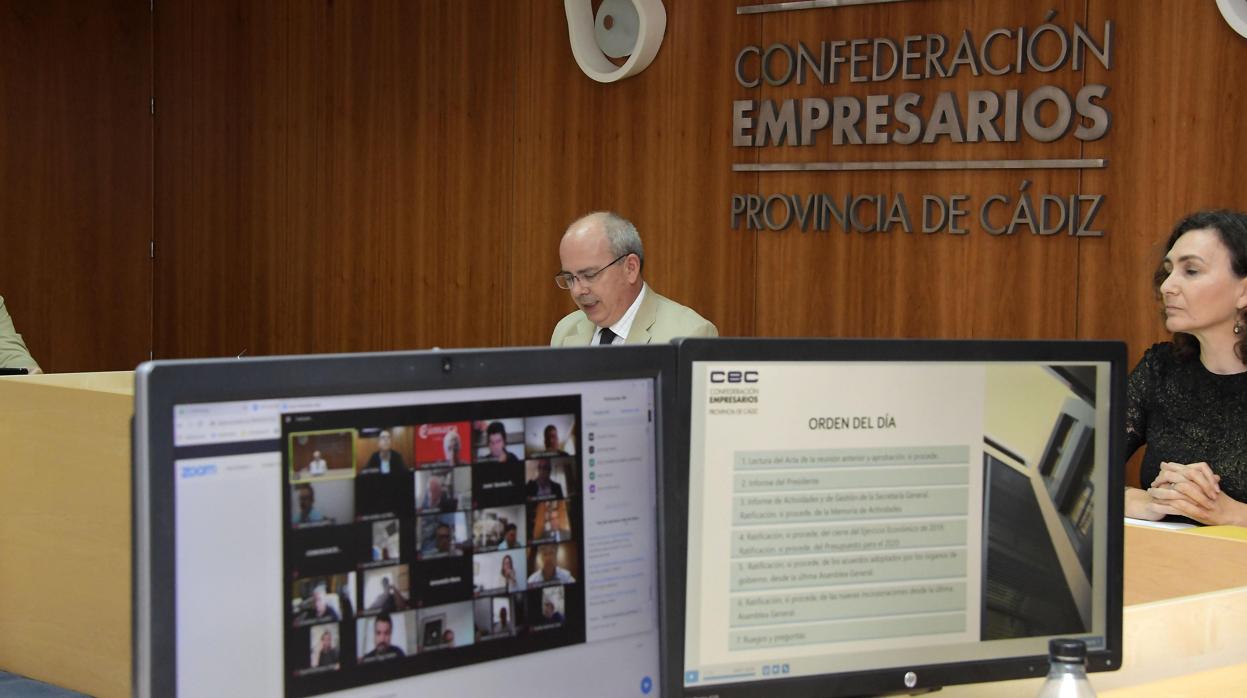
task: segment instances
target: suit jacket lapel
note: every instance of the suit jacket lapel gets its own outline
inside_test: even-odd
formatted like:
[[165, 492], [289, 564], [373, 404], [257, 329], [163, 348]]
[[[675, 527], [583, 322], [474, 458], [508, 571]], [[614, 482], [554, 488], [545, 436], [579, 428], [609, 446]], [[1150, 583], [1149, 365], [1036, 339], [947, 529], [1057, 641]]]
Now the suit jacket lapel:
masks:
[[563, 342], [563, 346], [588, 346], [591, 342], [596, 329], [595, 325], [582, 315], [581, 319], [576, 324], [576, 333], [566, 337]]
[[656, 315], [658, 307], [658, 295], [651, 289], [646, 289], [646, 295], [639, 308], [627, 338], [624, 344], [648, 344], [651, 340], [650, 331], [656, 320]]

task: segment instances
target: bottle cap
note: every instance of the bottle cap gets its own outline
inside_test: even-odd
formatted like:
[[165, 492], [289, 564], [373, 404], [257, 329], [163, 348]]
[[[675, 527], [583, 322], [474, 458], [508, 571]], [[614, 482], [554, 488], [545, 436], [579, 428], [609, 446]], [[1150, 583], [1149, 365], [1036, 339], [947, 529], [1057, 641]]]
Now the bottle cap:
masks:
[[1049, 654], [1051, 659], [1062, 662], [1077, 663], [1081, 663], [1085, 662], [1086, 654], [1086, 646], [1084, 641], [1076, 639], [1052, 639], [1049, 643]]

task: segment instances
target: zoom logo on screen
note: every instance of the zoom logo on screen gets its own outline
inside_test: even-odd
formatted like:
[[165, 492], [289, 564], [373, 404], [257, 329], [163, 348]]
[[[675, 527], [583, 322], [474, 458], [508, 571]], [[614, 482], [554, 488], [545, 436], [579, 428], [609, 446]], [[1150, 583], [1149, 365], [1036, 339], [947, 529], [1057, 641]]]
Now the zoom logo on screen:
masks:
[[744, 383], [753, 384], [759, 382], [759, 375], [758, 371], [752, 370], [741, 371], [737, 370], [712, 370], [710, 373], [710, 383], [726, 383], [737, 384]]
[[181, 478], [186, 479], [211, 476], [217, 474], [217, 466], [214, 464], [182, 466], [181, 471]]

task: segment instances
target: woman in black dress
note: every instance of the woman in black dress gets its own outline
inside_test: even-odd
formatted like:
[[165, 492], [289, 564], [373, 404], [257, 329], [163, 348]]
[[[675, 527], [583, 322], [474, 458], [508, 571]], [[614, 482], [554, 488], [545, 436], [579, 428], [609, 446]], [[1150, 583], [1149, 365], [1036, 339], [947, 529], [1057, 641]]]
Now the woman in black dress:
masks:
[[1147, 444], [1139, 479], [1148, 489], [1126, 488], [1125, 512], [1128, 517], [1156, 520], [1169, 516], [1183, 516], [1200, 523], [1247, 525], [1247, 214], [1228, 211], [1205, 211], [1188, 216], [1177, 225], [1168, 239], [1166, 256], [1154, 279], [1167, 330], [1173, 332], [1173, 341], [1151, 346], [1130, 375], [1127, 392], [1127, 456]]

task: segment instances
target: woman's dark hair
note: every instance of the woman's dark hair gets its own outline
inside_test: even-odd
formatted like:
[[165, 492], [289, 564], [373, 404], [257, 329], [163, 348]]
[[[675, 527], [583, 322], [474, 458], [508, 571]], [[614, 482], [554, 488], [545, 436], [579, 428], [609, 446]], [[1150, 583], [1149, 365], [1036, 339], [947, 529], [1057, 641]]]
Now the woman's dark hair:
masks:
[[[1213, 229], [1230, 254], [1231, 269], [1238, 278], [1247, 277], [1247, 213], [1221, 209], [1201, 211], [1189, 215], [1178, 222], [1171, 233], [1165, 246], [1166, 255], [1171, 250], [1181, 236], [1193, 230]], [[1193, 335], [1175, 331], [1173, 339], [1175, 353], [1183, 361], [1198, 355], [1199, 342]], [[1160, 298], [1160, 286], [1170, 274], [1165, 270], [1163, 260], [1154, 273], [1153, 284], [1156, 295]], [[1243, 332], [1235, 348], [1236, 354], [1240, 361], [1247, 365], [1247, 332]], [[1239, 321], [1247, 325], [1247, 309], [1240, 313]]]

